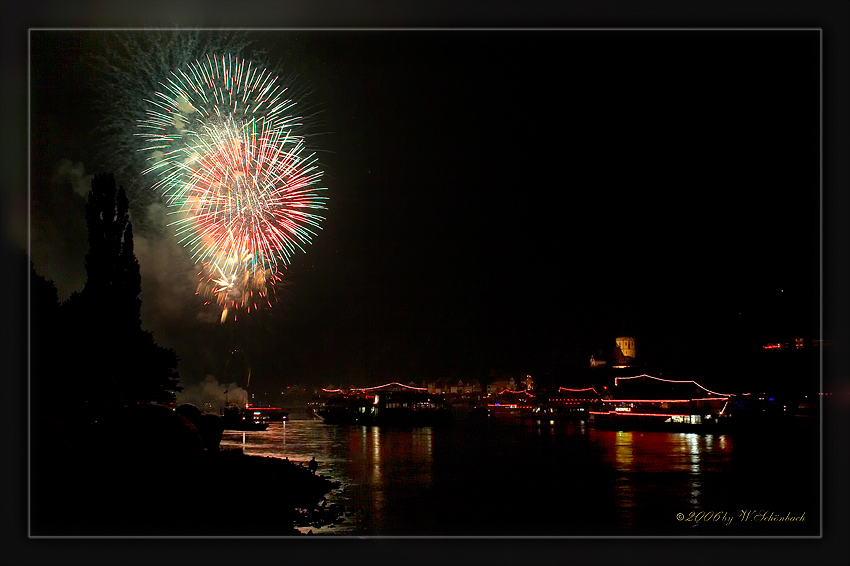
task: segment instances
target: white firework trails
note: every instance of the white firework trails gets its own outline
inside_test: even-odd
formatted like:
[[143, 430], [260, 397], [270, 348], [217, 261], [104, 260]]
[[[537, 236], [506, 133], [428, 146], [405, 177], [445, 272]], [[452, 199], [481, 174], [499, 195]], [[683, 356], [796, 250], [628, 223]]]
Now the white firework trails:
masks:
[[197, 158], [209, 133], [255, 126], [260, 121], [262, 130], [269, 132], [281, 131], [286, 133], [285, 140], [296, 145], [301, 137], [293, 134], [293, 130], [301, 126], [301, 118], [292, 114], [296, 103], [285, 96], [285, 90], [274, 76], [249, 61], [227, 54], [223, 56], [207, 56], [205, 60], [193, 62], [185, 68], [172, 72], [152, 99], [145, 99], [148, 104], [147, 117], [139, 122], [139, 135], [146, 141], [143, 151], [149, 151], [151, 164], [143, 173], [155, 173], [159, 179], [153, 186], [164, 194], [171, 195], [179, 188]]

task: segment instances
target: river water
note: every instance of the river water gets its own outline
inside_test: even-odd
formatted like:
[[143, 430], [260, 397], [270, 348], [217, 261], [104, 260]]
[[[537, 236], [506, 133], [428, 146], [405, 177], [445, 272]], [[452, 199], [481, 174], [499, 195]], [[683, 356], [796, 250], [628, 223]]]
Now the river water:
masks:
[[459, 421], [446, 426], [400, 429], [371, 426], [329, 425], [317, 420], [296, 420], [273, 424], [264, 432], [225, 432], [221, 448], [241, 448], [248, 454], [285, 458], [306, 464], [314, 456], [319, 463], [319, 473], [342, 483], [327, 499], [353, 510], [341, 523], [312, 531], [345, 536], [496, 536], [500, 537], [683, 536], [747, 537], [756, 536], [817, 536], [820, 532], [820, 444], [816, 419], [727, 434], [601, 431], [581, 422], [518, 424], [491, 419]]

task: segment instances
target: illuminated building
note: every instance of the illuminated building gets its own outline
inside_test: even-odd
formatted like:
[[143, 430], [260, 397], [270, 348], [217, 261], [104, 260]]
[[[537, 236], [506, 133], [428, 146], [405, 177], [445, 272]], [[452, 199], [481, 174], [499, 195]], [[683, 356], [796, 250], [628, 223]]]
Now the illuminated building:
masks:
[[816, 349], [828, 345], [826, 341], [818, 339], [811, 339], [800, 337], [792, 339], [794, 341], [776, 342], [772, 342], [761, 345], [763, 350], [801, 350]]
[[433, 394], [450, 395], [481, 395], [482, 391], [480, 382], [476, 379], [466, 380], [451, 378], [442, 378], [427, 384], [428, 391]]
[[626, 368], [632, 366], [636, 356], [635, 351], [635, 339], [632, 337], [617, 337], [615, 341], [616, 343], [614, 348], [613, 367], [616, 368]]
[[516, 391], [517, 387], [516, 380], [512, 377], [501, 377], [490, 382], [487, 387], [487, 394], [492, 395], [504, 390]]

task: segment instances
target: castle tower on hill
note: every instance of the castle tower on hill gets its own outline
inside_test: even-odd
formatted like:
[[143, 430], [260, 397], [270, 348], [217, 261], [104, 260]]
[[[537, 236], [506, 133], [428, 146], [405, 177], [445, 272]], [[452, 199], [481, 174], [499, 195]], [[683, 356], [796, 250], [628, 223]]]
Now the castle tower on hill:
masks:
[[616, 342], [617, 346], [619, 346], [621, 351], [624, 356], [628, 357], [635, 358], [635, 339], [632, 337], [617, 337]]
[[634, 337], [617, 337], [614, 351], [613, 368], [626, 368], [633, 365], [636, 354]]

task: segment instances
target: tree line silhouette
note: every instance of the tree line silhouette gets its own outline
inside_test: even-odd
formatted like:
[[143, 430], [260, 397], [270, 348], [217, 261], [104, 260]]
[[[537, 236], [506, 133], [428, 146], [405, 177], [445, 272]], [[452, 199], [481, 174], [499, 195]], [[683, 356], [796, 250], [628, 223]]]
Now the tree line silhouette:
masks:
[[34, 401], [46, 404], [45, 409], [66, 422], [96, 420], [99, 413], [116, 406], [142, 403], [173, 404], [179, 390], [176, 352], [157, 345], [152, 334], [141, 327], [141, 280], [139, 264], [134, 253], [133, 228], [129, 215], [129, 203], [123, 187], [117, 187], [113, 174], [102, 174], [94, 176], [86, 207], [89, 250], [85, 257], [86, 281], [84, 288], [60, 304], [54, 283], [37, 274], [31, 264], [31, 376], [33, 383], [39, 385]]
[[30, 455], [30, 485], [33, 533], [91, 533], [91, 529], [104, 529], [113, 524], [125, 524], [150, 500], [167, 493], [167, 477], [181, 469], [202, 449], [197, 434], [172, 408], [179, 390], [176, 352], [158, 345], [151, 333], [141, 328], [141, 271], [134, 253], [133, 231], [126, 192], [116, 184], [113, 173], [94, 176], [85, 209], [89, 249], [84, 259], [87, 278], [84, 288], [60, 303], [55, 283], [38, 274], [30, 260]]
[[[133, 231], [126, 194], [111, 174], [95, 175], [85, 208], [89, 249], [84, 259], [87, 278], [84, 288], [61, 303], [55, 284], [37, 273], [30, 260], [30, 437], [29, 482], [31, 534], [38, 536], [136, 536], [218, 534], [296, 533], [292, 526], [304, 508], [327, 512], [318, 506], [322, 497], [337, 484], [291, 463], [271, 458], [244, 456], [241, 450], [218, 450], [224, 426], [218, 415], [205, 415], [189, 404], [174, 408], [175, 394], [179, 390], [176, 352], [157, 345], [151, 333], [141, 329], [141, 271], [133, 250]], [[246, 515], [243, 497], [219, 497], [223, 481], [252, 488], [263, 495], [263, 503]], [[214, 514], [202, 509], [215, 497]]]

